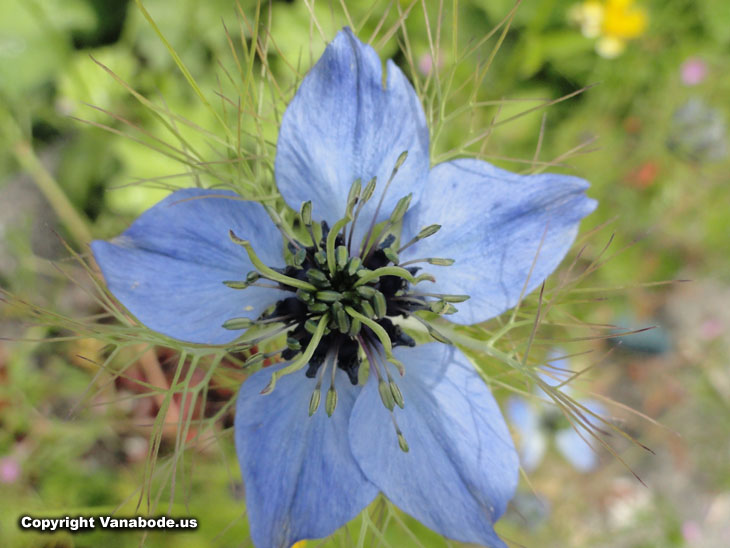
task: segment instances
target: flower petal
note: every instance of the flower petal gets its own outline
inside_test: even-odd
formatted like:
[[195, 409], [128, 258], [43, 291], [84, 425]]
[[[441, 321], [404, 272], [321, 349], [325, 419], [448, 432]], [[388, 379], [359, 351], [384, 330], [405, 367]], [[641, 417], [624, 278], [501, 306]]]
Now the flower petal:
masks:
[[437, 165], [432, 170], [418, 206], [407, 213], [401, 241], [406, 242], [424, 226], [436, 223], [442, 225], [440, 232], [410, 247], [401, 254], [401, 260], [432, 257], [450, 258], [456, 261], [451, 267], [429, 266], [427, 270], [438, 280], [427, 288], [437, 292], [470, 295], [470, 299], [458, 305], [458, 312], [448, 318], [459, 323], [475, 323], [495, 316], [516, 305], [527, 280], [526, 294], [536, 288], [558, 265], [570, 247], [577, 233], [579, 221], [595, 208], [596, 202], [585, 196], [586, 181], [575, 177], [551, 174], [523, 176], [511, 173], [474, 159], [461, 159]]
[[392, 61], [387, 62], [387, 85], [383, 88], [382, 63], [373, 48], [360, 42], [349, 28], [345, 28], [330, 42], [322, 56], [306, 76], [283, 116], [277, 147], [275, 172], [278, 188], [289, 205], [297, 210], [303, 201], [312, 200], [314, 218], [327, 220], [331, 226], [344, 215], [348, 192], [352, 183], [360, 177], [364, 186], [372, 177], [377, 176], [378, 186], [373, 197], [363, 210], [357, 225], [356, 235], [364, 235], [373, 215], [383, 189], [400, 154], [408, 150], [408, 157], [391, 184], [378, 217], [378, 221], [386, 219], [399, 199], [410, 192], [414, 192], [414, 204], [427, 177], [429, 167], [428, 132], [424, 114], [416, 94], [406, 77]]
[[507, 401], [507, 414], [511, 425], [517, 432], [519, 436], [519, 452], [521, 465], [527, 471], [532, 471], [541, 463], [547, 444], [546, 436], [539, 427], [539, 417], [534, 407], [521, 398], [514, 396]]
[[397, 442], [389, 413], [382, 405], [375, 380], [370, 380], [356, 401], [350, 422], [350, 445], [357, 461], [367, 477], [376, 484], [393, 503], [429, 527], [448, 538], [491, 546], [505, 546], [491, 527], [502, 514], [517, 485], [518, 460], [512, 441], [499, 409], [489, 390], [464, 355], [452, 347], [433, 343], [412, 348], [397, 348], [394, 355], [406, 365], [406, 375], [396, 380], [403, 394], [405, 409], [395, 408], [395, 416], [410, 448], [408, 453], [402, 452]]
[[261, 260], [275, 267], [283, 263], [283, 246], [281, 238], [265, 211], [259, 204], [236, 199], [237, 195], [229, 191], [196, 189], [192, 188], [175, 192], [144, 213], [120, 236], [110, 242], [94, 241], [90, 246], [110, 290], [121, 303], [146, 326], [170, 337], [195, 343], [218, 344], [230, 342], [240, 335], [239, 331], [226, 330], [221, 327], [226, 320], [236, 317], [256, 318], [270, 305], [288, 294], [279, 290], [250, 287], [244, 290], [232, 289], [221, 283], [226, 280], [244, 280], [247, 273], [254, 269], [244, 249], [230, 241], [228, 231], [232, 230], [240, 237], [251, 239]]
[[268, 383], [275, 368], [271, 367], [258, 372], [245, 382], [239, 393], [235, 421], [235, 442], [246, 490], [247, 509], [252, 539], [257, 548], [289, 548], [300, 539], [325, 537], [355, 517], [378, 494], [378, 489], [366, 479], [352, 455], [348, 442], [348, 426], [350, 414], [359, 388], [351, 385], [344, 373], [338, 369], [336, 380], [338, 404], [332, 417], [328, 417], [323, 408], [324, 400], [312, 418], [308, 416], [309, 401], [317, 380], [306, 378], [302, 371], [280, 377], [272, 394], [263, 396], [259, 393]]

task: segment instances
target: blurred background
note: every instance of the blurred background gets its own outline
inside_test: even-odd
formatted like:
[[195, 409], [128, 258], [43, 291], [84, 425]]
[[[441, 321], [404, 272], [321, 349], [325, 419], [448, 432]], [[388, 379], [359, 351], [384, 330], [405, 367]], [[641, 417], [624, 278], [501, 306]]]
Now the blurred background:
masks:
[[[724, 0], [539, 0], [515, 6], [513, 0], [348, 2], [274, 1], [258, 10], [254, 1], [143, 0], [142, 5], [122, 0], [4, 0], [0, 28], [0, 286], [6, 291], [0, 306], [0, 543], [4, 546], [249, 546], [241, 482], [230, 437], [231, 416], [226, 405], [245, 376], [232, 363], [211, 383], [206, 399], [161, 396], [182, 368], [194, 385], [203, 376], [171, 350], [126, 346], [111, 355], [103, 339], [67, 336], [84, 330], [65, 322], [33, 321], [37, 306], [80, 321], [102, 318], [91, 278], [71, 252], [86, 254], [89, 238], [111, 238], [174, 187], [237, 178], [220, 127], [257, 124], [236, 116], [236, 93], [273, 103], [258, 132], [261, 143], [244, 139], [235, 150], [263, 150], [263, 166], [270, 166], [277, 119], [300, 78], [339, 28], [353, 20], [361, 39], [372, 39], [382, 58], [393, 58], [417, 85], [431, 121], [433, 161], [473, 154], [515, 171], [554, 170], [587, 178], [600, 207], [582, 225], [583, 261], [596, 266], [589, 279], [564, 296], [559, 317], [536, 346], [543, 355], [573, 355], [564, 367], [590, 370], [579, 389], [603, 406], [610, 421], [653, 452], [614, 432], [594, 454], [561, 443], [559, 420], [535, 399], [525, 398], [531, 424], [510, 424], [525, 461], [521, 488], [497, 529], [515, 547], [723, 547], [730, 536], [730, 202], [727, 118], [730, 113], [730, 4]], [[201, 527], [193, 533], [89, 532], [77, 535], [20, 533], [15, 525], [19, 514], [62, 515], [136, 512], [141, 492], [159, 497], [139, 507], [197, 517]], [[383, 515], [381, 499], [352, 528], [380, 528], [382, 537], [366, 531], [364, 546], [453, 546], [393, 509]], [[174, 493], [169, 486], [171, 475], [150, 474], [150, 455], [159, 453], [163, 472], [181, 439], [177, 428], [152, 428], [162, 413], [165, 424], [187, 415], [211, 421], [212, 441], [199, 442], [192, 427], [183, 441], [194, 441]], [[266, 30], [267, 47], [249, 68], [241, 67]], [[545, 449], [527, 454], [527, 440], [542, 439]], [[651, 330], [612, 336], [612, 326]], [[515, 396], [495, 388], [506, 411]], [[342, 534], [331, 541], [332, 546], [354, 546]], [[254, 90], [264, 82], [274, 99]], [[272, 178], [263, 167], [250, 176]], [[168, 44], [188, 70], [183, 73]]]

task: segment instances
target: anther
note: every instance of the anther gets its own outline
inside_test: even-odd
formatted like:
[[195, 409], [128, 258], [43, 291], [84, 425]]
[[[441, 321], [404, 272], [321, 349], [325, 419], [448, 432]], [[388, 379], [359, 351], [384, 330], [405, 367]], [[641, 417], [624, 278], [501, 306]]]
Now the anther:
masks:
[[433, 312], [440, 315], [448, 315], [457, 312], [457, 309], [451, 304], [444, 301], [434, 301], [429, 304], [429, 309]]
[[351, 276], [355, 275], [355, 274], [362, 265], [362, 261], [360, 257], [356, 256], [351, 258], [350, 259], [347, 266], [347, 274]]
[[335, 302], [332, 306], [335, 318], [339, 331], [344, 334], [349, 332], [350, 328], [350, 321], [348, 316], [340, 302]]
[[388, 384], [381, 378], [378, 383], [378, 390], [383, 404], [389, 411], [393, 410], [395, 404], [393, 396], [390, 388]]
[[[403, 151], [399, 156], [396, 162], [388, 180], [385, 185], [381, 194], [380, 199], [373, 215], [370, 226], [366, 235], [365, 236], [361, 245], [361, 250], [364, 251], [373, 233], [379, 213], [385, 198], [385, 196], [390, 186], [398, 171], [405, 161], [409, 151]], [[360, 254], [364, 256], [365, 252]]]
[[256, 323], [256, 322], [248, 318], [240, 318], [235, 318], [227, 320], [221, 325], [225, 329], [234, 330], [247, 329]]
[[315, 413], [319, 406], [321, 398], [321, 390], [318, 386], [312, 393], [310, 399], [308, 412], [310, 417]]
[[343, 270], [347, 267], [349, 257], [348, 256], [348, 252], [345, 246], [340, 245], [336, 248], [335, 252], [336, 258], [336, 262], [338, 270]]
[[292, 337], [287, 337], [286, 343], [288, 348], [291, 350], [295, 350], [296, 351], [301, 350], [301, 345], [300, 341]]
[[453, 345], [452, 341], [451, 341], [444, 335], [435, 328], [427, 321], [417, 315], [411, 315], [411, 317], [421, 323], [427, 330], [430, 336], [437, 341], [444, 344]]
[[411, 203], [412, 197], [412, 192], [406, 196], [400, 199], [394, 209], [388, 221], [392, 224], [397, 224], [402, 219]]
[[393, 263], [397, 265], [399, 262], [399, 258], [397, 252], [392, 248], [394, 247], [387, 247], [382, 249], [383, 252], [388, 260]]
[[[397, 367], [400, 375], [402, 376], [406, 373], [403, 364], [393, 356], [392, 349], [392, 344], [389, 336], [383, 327], [371, 319], [356, 311], [351, 307], [348, 306], [344, 308], [348, 314], [353, 318], [360, 320], [360, 322], [372, 330], [381, 343], [386, 356], [386, 359]], [[367, 304], [367, 301], [364, 301], [361, 306]]]
[[307, 319], [304, 325], [305, 330], [309, 333], [314, 334], [315, 333], [317, 329], [318, 323], [316, 320], [312, 319]]
[[330, 290], [324, 290], [322, 291], [318, 291], [315, 295], [315, 299], [319, 301], [326, 302], [334, 302], [342, 300], [343, 294], [336, 291]]
[[360, 303], [360, 307], [363, 313], [366, 317], [371, 319], [375, 317], [375, 312], [370, 302], [366, 301], [361, 301]]
[[330, 283], [329, 278], [321, 271], [317, 269], [311, 268], [306, 271], [306, 276], [309, 281], [316, 286], [321, 287], [329, 287]]
[[314, 254], [314, 259], [317, 265], [321, 268], [323, 268], [327, 266], [327, 256], [325, 252], [326, 251], [320, 250]]
[[401, 392], [399, 388], [395, 382], [391, 379], [389, 382], [389, 386], [393, 400], [402, 410], [404, 407], [404, 400]]
[[338, 396], [334, 386], [330, 386], [326, 396], [325, 409], [328, 416], [331, 417], [334, 412], [337, 405], [338, 400]]
[[397, 434], [398, 442], [400, 449], [405, 453], [409, 452], [409, 447], [405, 439], [405, 438], [400, 430], [397, 430]]
[[357, 178], [353, 183], [350, 188], [347, 201], [347, 207], [346, 212], [347, 216], [351, 216], [354, 208], [359, 199], [361, 193], [362, 187], [361, 179]]
[[433, 235], [439, 231], [442, 225], [434, 224], [422, 228], [416, 236], [404, 245], [398, 249], [398, 253], [409, 247], [419, 241]]
[[249, 287], [250, 285], [251, 284], [245, 281], [223, 281], [223, 284], [230, 288], [235, 289], [245, 289]]
[[297, 267], [301, 267], [304, 263], [306, 259], [306, 248], [301, 248], [293, 255], [292, 260], [293, 265]]
[[[301, 301], [305, 303], [312, 303], [313, 299], [312, 293], [308, 290], [302, 289], [298, 289], [296, 292], [296, 297]], [[312, 286], [312, 290], [316, 291], [316, 287]]]
[[387, 303], [385, 297], [381, 292], [376, 290], [371, 301], [373, 305], [375, 313], [375, 316], [379, 319], [383, 318], [386, 314], [387, 310]]
[[329, 307], [326, 303], [322, 302], [315, 302], [308, 305], [308, 308], [310, 312], [315, 313], [317, 314], [326, 312], [329, 308]]
[[357, 318], [353, 318], [350, 323], [350, 330], [349, 328], [348, 334], [352, 337], [356, 337], [360, 332], [361, 326], [362, 326], [361, 322]]

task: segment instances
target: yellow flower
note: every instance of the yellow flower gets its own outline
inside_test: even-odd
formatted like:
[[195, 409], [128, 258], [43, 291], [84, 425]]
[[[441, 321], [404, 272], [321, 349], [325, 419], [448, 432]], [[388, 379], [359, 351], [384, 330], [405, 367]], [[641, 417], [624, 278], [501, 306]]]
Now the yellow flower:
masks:
[[644, 8], [635, 6], [633, 0], [586, 0], [580, 4], [574, 5], [569, 12], [569, 18], [580, 26], [582, 34], [589, 38], [597, 38], [596, 49], [599, 55], [608, 58], [615, 58], [624, 51], [627, 41], [640, 36], [646, 28], [647, 22], [647, 14]]

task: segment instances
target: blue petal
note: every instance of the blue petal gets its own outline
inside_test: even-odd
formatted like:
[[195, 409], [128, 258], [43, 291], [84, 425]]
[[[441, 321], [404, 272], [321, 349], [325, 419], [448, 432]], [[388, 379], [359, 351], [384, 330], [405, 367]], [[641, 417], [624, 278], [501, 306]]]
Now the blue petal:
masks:
[[275, 368], [267, 368], [255, 374], [243, 384], [238, 397], [235, 424], [235, 442], [245, 485], [248, 516], [252, 538], [256, 548], [290, 548], [297, 540], [327, 536], [356, 516], [378, 494], [378, 489], [366, 479], [353, 457], [348, 442], [348, 427], [350, 415], [359, 388], [351, 385], [342, 371], [337, 372], [336, 384], [338, 403], [332, 418], [324, 412], [324, 393], [320, 408], [312, 417], [308, 416], [309, 400], [317, 380], [306, 378], [302, 371], [282, 377], [271, 394], [263, 396], [259, 393], [268, 383]]
[[[459, 323], [475, 323], [495, 316], [516, 305], [527, 279], [526, 293], [537, 287], [558, 265], [570, 247], [577, 233], [579, 221], [595, 208], [596, 203], [584, 195], [587, 184], [584, 180], [571, 176], [548, 174], [521, 176], [497, 168], [483, 161], [471, 159], [460, 159], [438, 165], [432, 170], [418, 206], [407, 213], [402, 241], [406, 242], [424, 226], [436, 223], [443, 226], [439, 232], [405, 250], [400, 257], [404, 260], [427, 257], [451, 258], [457, 261], [450, 267], [428, 266], [427, 270], [438, 279], [427, 289], [445, 293], [471, 295], [469, 300], [456, 306], [459, 311], [449, 318]], [[530, 275], [533, 260], [536, 264]]]
[[510, 397], [507, 403], [507, 414], [511, 425], [517, 432], [519, 436], [519, 452], [521, 465], [527, 471], [533, 471], [541, 462], [547, 446], [546, 436], [539, 427], [539, 418], [535, 408], [523, 399], [518, 397]]
[[[585, 472], [589, 471], [594, 468], [597, 463], [597, 456], [593, 448], [571, 428], [566, 428], [556, 433], [555, 438], [556, 445], [561, 453], [577, 470]], [[589, 439], [590, 435], [584, 431], [582, 431], [584, 438]]]
[[399, 198], [414, 191], [414, 204], [427, 177], [429, 167], [428, 130], [423, 111], [416, 94], [406, 77], [392, 61], [387, 62], [387, 85], [383, 88], [381, 60], [371, 47], [360, 42], [349, 28], [345, 28], [330, 43], [322, 56], [304, 79], [283, 117], [277, 147], [275, 172], [278, 188], [289, 205], [297, 210], [303, 201], [312, 200], [314, 219], [323, 219], [332, 224], [343, 217], [350, 185], [359, 177], [364, 185], [376, 175], [379, 184], [373, 197], [361, 213], [356, 234], [362, 236], [369, 225], [383, 189], [400, 154], [408, 150], [408, 156], [388, 190], [377, 221], [387, 218]]
[[463, 354], [453, 347], [432, 343], [413, 348], [397, 348], [394, 355], [406, 365], [406, 375], [396, 380], [403, 394], [405, 409], [395, 408], [395, 416], [410, 448], [408, 453], [402, 452], [398, 445], [389, 414], [381, 402], [375, 381], [371, 378], [357, 399], [350, 422], [350, 443], [356, 459], [366, 476], [377, 485], [394, 504], [440, 534], [452, 539], [495, 547], [505, 546], [493, 530], [493, 524], [502, 514], [517, 485], [518, 460], [511, 438], [496, 402], [487, 387]]
[[270, 305], [288, 294], [279, 290], [250, 287], [244, 290], [234, 290], [222, 284], [226, 280], [243, 280], [248, 272], [254, 269], [244, 249], [231, 241], [228, 234], [231, 229], [240, 237], [250, 239], [262, 260], [269, 265], [276, 266], [283, 264], [283, 246], [281, 238], [264, 209], [258, 204], [237, 199], [234, 193], [220, 190], [186, 189], [175, 192], [144, 213], [120, 236], [110, 242], [93, 241], [91, 248], [110, 290], [121, 303], [146, 326], [170, 337], [195, 343], [220, 344], [233, 341], [241, 332], [223, 329], [221, 325], [227, 320], [236, 317], [256, 318]]
[[[555, 442], [558, 449], [565, 458], [578, 470], [583, 472], [587, 472], [595, 468], [598, 462], [598, 456], [596, 450], [597, 443], [586, 429], [576, 423], [575, 427], [579, 429], [582, 436], [574, 429], [570, 427], [558, 431], [555, 436]], [[579, 403], [598, 415], [605, 415], [606, 411], [604, 407], [600, 403], [589, 400], [582, 400]], [[596, 424], [598, 420], [586, 413], [585, 416], [590, 422]]]

